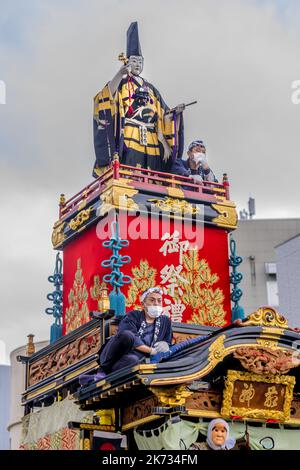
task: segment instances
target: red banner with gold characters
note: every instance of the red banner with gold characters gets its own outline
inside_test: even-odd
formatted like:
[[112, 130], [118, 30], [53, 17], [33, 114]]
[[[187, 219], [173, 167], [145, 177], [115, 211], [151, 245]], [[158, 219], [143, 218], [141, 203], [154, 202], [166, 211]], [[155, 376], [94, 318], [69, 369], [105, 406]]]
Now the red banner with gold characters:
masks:
[[[164, 312], [175, 322], [183, 322], [222, 327], [230, 323], [231, 314], [228, 254], [228, 235], [225, 229], [199, 225], [196, 230], [192, 223], [182, 226], [181, 221], [158, 218], [149, 222], [146, 216], [139, 219], [119, 214], [120, 237], [129, 240], [129, 246], [121, 250], [120, 254], [131, 256], [131, 262], [122, 266], [122, 272], [132, 277], [132, 283], [123, 287], [122, 291], [127, 299], [127, 311], [141, 308], [140, 295], [145, 289], [158, 285], [164, 290]], [[101, 262], [113, 255], [110, 250], [102, 246], [102, 242], [111, 236], [109, 217], [86, 230], [64, 248], [64, 296], [63, 300], [64, 310], [64, 335], [89, 321], [89, 311], [98, 310], [103, 275], [108, 274], [110, 269], [101, 268]]]

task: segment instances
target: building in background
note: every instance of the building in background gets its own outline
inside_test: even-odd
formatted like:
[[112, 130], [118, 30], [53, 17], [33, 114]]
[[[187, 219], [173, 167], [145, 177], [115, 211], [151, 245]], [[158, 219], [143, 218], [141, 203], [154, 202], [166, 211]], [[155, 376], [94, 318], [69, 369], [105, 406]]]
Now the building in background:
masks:
[[275, 247], [276, 255], [277, 274], [279, 295], [279, 310], [285, 314], [288, 317], [290, 326], [300, 326], [300, 233]]
[[[289, 239], [296, 236], [300, 233], [300, 219], [248, 219], [239, 221], [238, 228], [233, 233], [233, 237], [237, 244], [237, 254], [243, 257], [243, 262], [238, 269], [243, 275], [243, 279], [240, 286], [243, 291], [243, 296], [240, 302], [245, 311], [245, 315], [249, 315], [263, 305], [268, 305], [277, 308], [282, 314], [288, 318], [288, 313], [285, 309], [285, 304], [279, 303], [278, 294], [276, 256], [275, 247]], [[300, 292], [300, 284], [298, 283], [298, 289]]]
[[[11, 385], [10, 400], [8, 429], [10, 436], [10, 444], [12, 450], [19, 450], [22, 428], [22, 419], [24, 415], [24, 409], [21, 403], [21, 396], [24, 390], [25, 382], [25, 366], [21, 363], [17, 361], [17, 356], [27, 356], [27, 349], [28, 345], [13, 350], [10, 355], [11, 369]], [[47, 341], [35, 343], [35, 352], [47, 346], [50, 343]]]
[[9, 415], [10, 391], [10, 366], [7, 359], [6, 352], [6, 346], [4, 341], [0, 340], [0, 450], [9, 450], [10, 448], [9, 434], [7, 430]]
[[7, 429], [9, 418], [10, 389], [10, 375], [11, 369], [9, 365], [1, 362], [3, 361], [1, 359], [0, 364], [0, 405], [1, 409], [0, 414], [0, 450], [10, 450], [10, 440], [9, 433]]

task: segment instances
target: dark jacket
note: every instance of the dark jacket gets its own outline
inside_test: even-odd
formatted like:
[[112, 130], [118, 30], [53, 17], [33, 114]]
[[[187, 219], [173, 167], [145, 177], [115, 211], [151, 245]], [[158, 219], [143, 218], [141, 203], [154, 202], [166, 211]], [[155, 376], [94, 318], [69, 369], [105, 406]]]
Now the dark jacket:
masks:
[[[128, 312], [126, 316], [120, 323], [118, 329], [118, 333], [123, 331], [128, 330], [135, 334], [136, 337], [135, 346], [139, 346], [144, 344], [141, 338], [139, 337], [138, 332], [141, 326], [143, 320], [145, 320], [145, 315], [144, 311], [138, 310], [133, 310]], [[171, 345], [172, 339], [172, 327], [170, 319], [165, 315], [160, 316], [161, 321], [160, 330], [158, 334], [157, 341], [164, 341]]]
[[190, 168], [188, 160], [184, 160], [181, 158], [176, 158], [172, 164], [171, 173], [179, 175], [188, 177], [192, 175], [200, 175], [204, 181], [218, 182], [218, 181], [215, 176], [211, 169], [204, 170], [200, 164], [199, 169], [195, 170]]

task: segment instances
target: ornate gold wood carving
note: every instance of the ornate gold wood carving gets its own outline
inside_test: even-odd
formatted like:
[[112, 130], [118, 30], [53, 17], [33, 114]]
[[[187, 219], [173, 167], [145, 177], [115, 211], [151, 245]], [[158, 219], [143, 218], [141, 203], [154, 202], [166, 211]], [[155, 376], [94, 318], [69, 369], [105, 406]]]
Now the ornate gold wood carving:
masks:
[[80, 211], [86, 207], [87, 203], [87, 197], [88, 193], [87, 189], [85, 189], [82, 194], [82, 200], [81, 202], [78, 206], [78, 210]]
[[52, 235], [51, 241], [52, 239], [53, 248], [56, 248], [60, 246], [66, 238], [66, 237], [63, 232], [64, 232], [65, 223], [59, 221], [54, 224]]
[[222, 335], [216, 339], [211, 345], [209, 348], [209, 355], [208, 359], [212, 368], [214, 368], [217, 364], [219, 362], [224, 358], [226, 354], [226, 350], [224, 345], [225, 335]]
[[100, 215], [103, 215], [110, 211], [112, 208], [116, 208], [131, 211], [129, 210], [138, 211], [140, 206], [132, 199], [139, 191], [128, 185], [129, 180], [122, 178], [118, 180], [114, 180], [113, 183], [100, 197], [103, 203], [100, 209]]
[[237, 215], [236, 208], [235, 204], [230, 201], [224, 201], [220, 204], [211, 204], [212, 208], [216, 210], [220, 215], [219, 215], [212, 220], [212, 222], [219, 226], [229, 228], [236, 228], [237, 224]]
[[300, 360], [299, 353], [295, 351], [278, 349], [253, 347], [239, 347], [234, 351], [233, 356], [239, 360], [244, 368], [249, 371], [258, 374], [286, 374], [293, 368], [300, 366]]
[[102, 426], [106, 426], [112, 428], [114, 428], [116, 423], [115, 410], [113, 409], [103, 409], [96, 411], [96, 413], [95, 414], [99, 421], [99, 425]]
[[220, 412], [222, 401], [222, 397], [221, 393], [213, 391], [198, 391], [194, 392], [191, 396], [187, 398], [185, 407], [187, 411], [191, 414], [190, 412], [194, 410], [201, 411], [201, 410], [206, 411], [213, 411]]
[[261, 338], [257, 338], [256, 343], [263, 348], [272, 349], [276, 350], [278, 347], [278, 340], [268, 339], [266, 339], [262, 337]]
[[[53, 377], [53, 381], [51, 381], [49, 385], [38, 388], [36, 391], [28, 393], [26, 391], [23, 395], [24, 399], [30, 400], [50, 390], [56, 390], [62, 387], [62, 384], [58, 378], [62, 376], [63, 372], [61, 372]], [[67, 381], [71, 379], [89, 371], [97, 369], [99, 365], [97, 361], [93, 361], [86, 365], [78, 368], [75, 372], [66, 374], [65, 379]]]
[[98, 352], [100, 347], [100, 339], [99, 330], [97, 329], [86, 335], [78, 338], [65, 346], [32, 363], [29, 368], [29, 377], [28, 386], [31, 386], [55, 374], [57, 374], [67, 368]]
[[296, 419], [300, 420], [300, 398], [294, 398], [291, 405], [291, 418], [292, 420]]
[[60, 206], [64, 206], [66, 202], [65, 194], [60, 194], [59, 204]]
[[173, 332], [174, 345], [175, 344], [177, 344], [193, 338], [198, 337], [198, 335], [192, 334], [181, 333], [177, 332]]
[[[93, 171], [97, 174], [98, 178], [100, 176], [107, 171], [108, 171], [109, 167], [109, 165], [101, 167], [95, 166], [95, 167]], [[112, 175], [113, 173], [112, 169], [111, 172], [107, 175]]]
[[93, 206], [90, 206], [88, 209], [80, 211], [69, 223], [69, 227], [73, 230], [75, 231], [90, 218], [91, 213], [93, 209]]
[[192, 215], [195, 214], [199, 213], [199, 208], [194, 205], [194, 206], [190, 203], [185, 200], [176, 199], [168, 197], [163, 198], [165, 199], [148, 199], [148, 202], [152, 202], [157, 208], [163, 211], [175, 213], [188, 214]]
[[133, 427], [137, 425], [137, 421], [140, 425], [143, 421], [145, 422], [149, 421], [149, 417], [153, 417], [154, 420], [157, 416], [154, 416], [152, 409], [155, 407], [159, 406], [160, 402], [157, 396], [152, 396], [147, 398], [137, 401], [129, 406], [127, 406], [123, 409], [122, 416], [122, 427], [130, 425]]
[[221, 413], [224, 417], [240, 416], [243, 418], [250, 418], [267, 420], [268, 419], [274, 419], [283, 422], [289, 420], [294, 387], [295, 381], [295, 377], [289, 376], [270, 376], [234, 371], [228, 371], [223, 398], [223, 403]]
[[169, 196], [175, 198], [179, 198], [183, 199], [185, 197], [184, 192], [183, 190], [177, 187], [172, 187], [170, 186], [166, 188]]
[[91, 450], [91, 442], [90, 438], [84, 438], [83, 441], [83, 450]]
[[274, 308], [270, 307], [260, 307], [257, 311], [250, 314], [245, 322], [243, 322], [243, 326], [264, 326], [269, 327], [284, 328], [282, 329], [288, 328], [288, 321], [278, 312]]
[[35, 345], [33, 339], [35, 335], [31, 334], [30, 334], [27, 336], [28, 340], [26, 352], [27, 356], [30, 356], [34, 354], [35, 352]]
[[183, 405], [185, 405], [186, 398], [193, 394], [193, 391], [188, 390], [185, 385], [179, 385], [181, 386], [164, 388], [160, 387], [150, 387], [151, 392], [157, 396], [159, 400], [161, 405], [165, 406], [172, 407]]

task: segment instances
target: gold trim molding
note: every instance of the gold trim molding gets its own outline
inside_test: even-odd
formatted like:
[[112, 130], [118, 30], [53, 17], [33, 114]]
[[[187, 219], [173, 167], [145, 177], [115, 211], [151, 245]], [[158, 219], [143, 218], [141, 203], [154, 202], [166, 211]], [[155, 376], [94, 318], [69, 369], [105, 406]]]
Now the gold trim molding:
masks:
[[93, 206], [90, 206], [88, 209], [80, 211], [69, 223], [69, 227], [74, 231], [75, 231], [90, 218], [91, 213], [93, 209]]
[[175, 199], [171, 197], [166, 197], [163, 199], [148, 199], [148, 202], [154, 203], [154, 206], [163, 211], [175, 213], [194, 215], [200, 213], [200, 208], [193, 205], [185, 200]]
[[150, 391], [160, 400], [161, 404], [165, 406], [172, 407], [183, 405], [184, 407], [187, 398], [193, 394], [193, 391], [188, 390], [185, 385], [169, 388], [159, 388], [155, 387], [155, 388], [150, 387]]
[[280, 349], [278, 347], [278, 340], [268, 339], [263, 338], [265, 337], [259, 337], [261, 338], [257, 338], [257, 340], [256, 340], [258, 345], [264, 348], [268, 348], [274, 350]]
[[125, 178], [121, 178], [118, 180], [113, 180], [113, 182], [108, 188], [100, 197], [102, 204], [100, 208], [100, 215], [102, 216], [107, 213], [113, 208], [121, 209], [129, 211], [138, 211], [139, 207], [137, 203], [132, 199], [139, 191], [131, 186], [128, 185], [129, 180]]
[[[258, 347], [258, 345], [254, 343], [242, 343], [231, 346], [226, 348], [224, 345], [224, 339], [225, 335], [223, 335], [215, 341], [209, 348], [209, 361], [207, 365], [201, 370], [193, 373], [178, 377], [173, 376], [166, 378], [158, 378], [151, 380], [151, 386], [160, 386], [180, 384], [187, 383], [200, 379], [212, 371], [216, 365], [222, 361], [226, 356], [234, 352], [237, 348], [242, 347]], [[146, 369], [145, 372], [141, 369], [141, 374], [145, 373], [148, 375]], [[143, 383], [145, 383], [145, 378], [142, 378]]]
[[166, 188], [167, 190], [168, 196], [175, 198], [185, 199], [184, 191], [181, 189], [177, 187], [171, 187], [171, 186]]
[[63, 243], [66, 238], [65, 233], [64, 235], [65, 222], [63, 222], [57, 221], [54, 225], [51, 239], [52, 241], [53, 248], [57, 248], [58, 247]]
[[131, 423], [126, 424], [121, 427], [122, 431], [126, 431], [136, 427], [139, 426], [146, 424], [154, 420], [161, 418], [161, 416], [159, 415], [151, 415], [144, 418], [142, 418]]
[[223, 360], [226, 354], [226, 349], [224, 345], [225, 335], [222, 335], [216, 339], [211, 345], [209, 348], [209, 355], [208, 359], [211, 366], [213, 368], [222, 360]]
[[216, 210], [219, 214], [218, 216], [212, 219], [212, 222], [221, 227], [231, 228], [235, 228], [237, 227], [238, 219], [236, 209], [236, 207], [234, 203], [230, 201], [222, 201], [222, 203], [218, 204], [212, 204], [211, 207]]
[[[288, 322], [278, 311], [271, 307], [266, 306], [260, 308], [248, 316], [246, 321], [243, 322], [242, 326], [261, 326], [286, 329], [288, 326]], [[265, 333], [275, 333], [271, 329], [270, 331], [264, 330]]]

